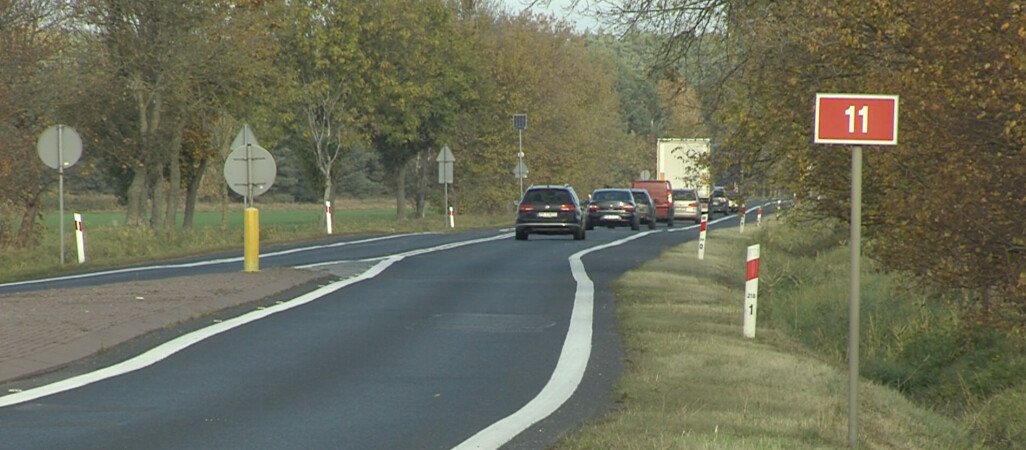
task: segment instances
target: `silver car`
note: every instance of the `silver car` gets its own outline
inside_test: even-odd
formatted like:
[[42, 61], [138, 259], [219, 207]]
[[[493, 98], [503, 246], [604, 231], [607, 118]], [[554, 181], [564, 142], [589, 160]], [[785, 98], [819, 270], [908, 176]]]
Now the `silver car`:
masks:
[[696, 189], [673, 189], [674, 215], [675, 219], [680, 219], [691, 220], [696, 223], [700, 223], [702, 214], [700, 207], [701, 203]]

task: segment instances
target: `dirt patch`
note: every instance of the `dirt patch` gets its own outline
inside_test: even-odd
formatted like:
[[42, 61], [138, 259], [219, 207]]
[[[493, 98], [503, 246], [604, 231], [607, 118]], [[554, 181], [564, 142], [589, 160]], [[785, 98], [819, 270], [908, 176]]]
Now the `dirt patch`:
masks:
[[229, 308], [266, 298], [303, 284], [326, 277], [324, 272], [282, 268], [275, 268], [252, 273], [236, 272], [113, 284], [81, 288], [59, 289], [0, 295], [0, 381], [10, 380], [64, 365], [147, 333]]

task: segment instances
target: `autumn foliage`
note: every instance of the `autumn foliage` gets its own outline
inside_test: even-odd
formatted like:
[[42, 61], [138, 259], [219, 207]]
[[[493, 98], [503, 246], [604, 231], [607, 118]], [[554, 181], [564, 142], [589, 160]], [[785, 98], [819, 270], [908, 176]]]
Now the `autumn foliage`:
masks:
[[856, 2], [832, 0], [774, 2], [742, 1], [723, 9], [726, 26], [703, 37], [704, 46], [718, 45], [717, 58], [704, 60], [731, 75], [704, 85], [719, 101], [706, 104], [716, 126], [717, 145], [741, 155], [728, 164], [742, 164], [748, 172], [793, 194], [817, 215], [849, 219], [850, 153], [846, 147], [815, 145], [812, 141], [814, 97], [821, 92], [900, 95], [899, 145], [892, 147], [866, 147], [863, 180], [863, 232], [870, 240], [870, 254], [886, 268], [906, 274], [919, 285], [950, 292], [962, 292], [972, 310], [988, 321], [996, 307], [1020, 316], [1026, 312], [1026, 132], [1022, 110], [1026, 99], [1026, 14], [1018, 1], [880, 0]]

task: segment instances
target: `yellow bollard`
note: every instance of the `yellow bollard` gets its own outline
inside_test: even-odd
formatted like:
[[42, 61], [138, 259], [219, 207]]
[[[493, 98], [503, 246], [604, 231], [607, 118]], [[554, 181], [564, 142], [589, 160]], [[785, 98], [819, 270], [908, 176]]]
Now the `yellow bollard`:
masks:
[[253, 207], [245, 208], [244, 225], [244, 272], [255, 272], [259, 271], [259, 213], [257, 209]]

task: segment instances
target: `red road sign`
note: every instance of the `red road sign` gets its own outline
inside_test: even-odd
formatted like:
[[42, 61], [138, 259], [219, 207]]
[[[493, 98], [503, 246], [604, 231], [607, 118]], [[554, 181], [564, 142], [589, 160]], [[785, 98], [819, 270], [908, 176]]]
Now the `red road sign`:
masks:
[[842, 94], [821, 94], [816, 94], [815, 134], [814, 142], [820, 144], [875, 145], [896, 145], [898, 126], [898, 96], [892, 95]]

